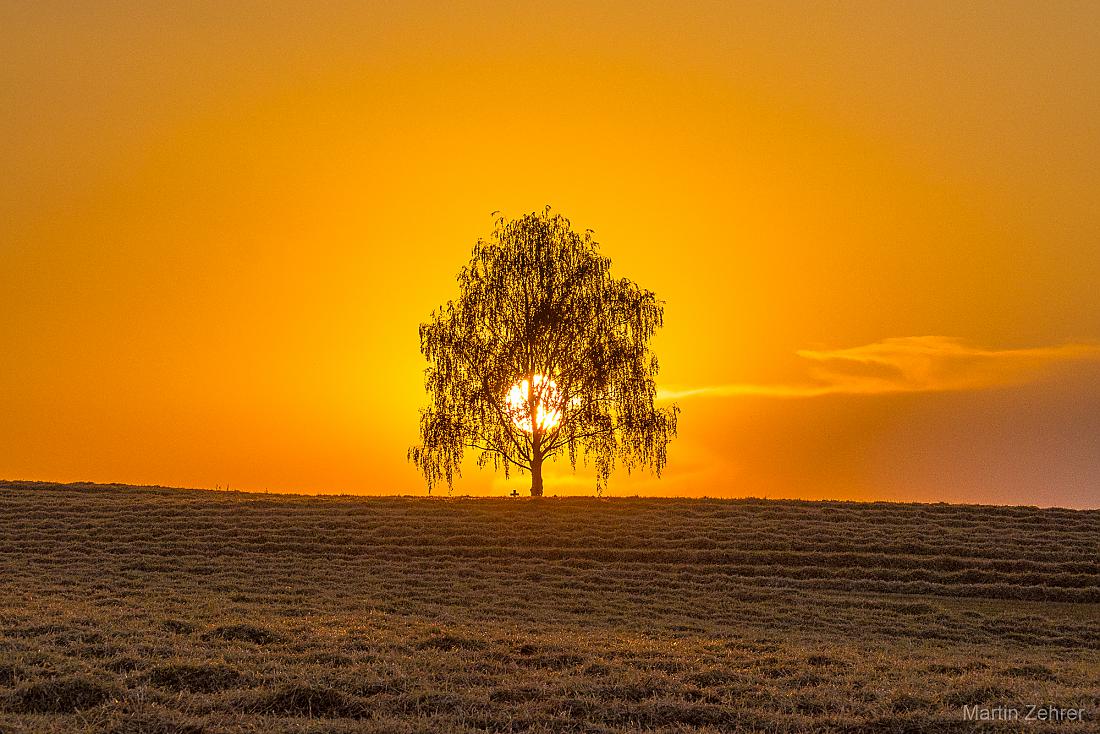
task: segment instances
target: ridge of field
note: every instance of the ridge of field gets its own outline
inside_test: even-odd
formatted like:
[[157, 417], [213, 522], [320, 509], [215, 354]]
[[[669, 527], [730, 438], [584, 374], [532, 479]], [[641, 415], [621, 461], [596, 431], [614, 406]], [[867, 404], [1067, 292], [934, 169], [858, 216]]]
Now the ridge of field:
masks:
[[961, 706], [1046, 704], [1087, 710], [1090, 722], [1022, 723], [1030, 731], [1090, 731], [1100, 709], [1100, 511], [1013, 507], [743, 499], [317, 497], [106, 485], [0, 482], [0, 732], [123, 731], [432, 731], [974, 731]]

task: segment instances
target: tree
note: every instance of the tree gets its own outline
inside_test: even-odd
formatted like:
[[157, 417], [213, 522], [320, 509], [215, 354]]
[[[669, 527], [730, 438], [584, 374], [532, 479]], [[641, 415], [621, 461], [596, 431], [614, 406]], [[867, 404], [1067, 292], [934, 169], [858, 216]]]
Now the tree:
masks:
[[460, 297], [433, 312], [429, 321], [420, 325], [420, 347], [430, 366], [424, 371], [429, 406], [420, 412], [420, 445], [409, 448], [408, 457], [423, 474], [430, 489], [443, 479], [451, 489], [467, 447], [478, 452], [478, 465], [531, 472], [531, 495], [543, 495], [542, 469], [546, 461], [566, 454], [574, 470], [579, 457], [596, 468], [596, 491], [601, 494], [618, 462], [628, 470], [645, 465], [660, 475], [666, 461], [666, 445], [676, 434], [678, 407], [655, 408], [657, 363], [647, 343], [663, 322], [663, 303], [633, 282], [610, 276], [611, 260], [600, 255], [591, 230], [578, 235], [564, 216], [550, 214], [550, 207], [513, 220], [497, 219], [490, 238], [478, 240], [469, 263], [459, 274]]

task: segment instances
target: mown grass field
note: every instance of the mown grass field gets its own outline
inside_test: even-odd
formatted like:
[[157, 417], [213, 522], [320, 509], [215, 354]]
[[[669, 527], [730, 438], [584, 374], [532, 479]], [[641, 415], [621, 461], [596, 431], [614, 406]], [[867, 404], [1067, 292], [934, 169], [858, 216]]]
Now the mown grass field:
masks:
[[982, 730], [963, 718], [963, 705], [1084, 708], [1091, 720], [1081, 723], [1020, 722], [990, 726], [989, 731], [1097, 732], [1100, 713], [1100, 511], [997, 507], [743, 500], [570, 499], [440, 499], [309, 497], [90, 485], [0, 483], [0, 733], [14, 732], [685, 732], [949, 732]]

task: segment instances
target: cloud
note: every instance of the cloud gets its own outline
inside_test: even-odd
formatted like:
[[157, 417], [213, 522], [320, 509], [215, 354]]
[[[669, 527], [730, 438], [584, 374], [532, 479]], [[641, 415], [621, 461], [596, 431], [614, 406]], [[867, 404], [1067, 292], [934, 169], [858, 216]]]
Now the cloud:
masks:
[[971, 390], [1021, 384], [1034, 379], [1053, 364], [1077, 361], [1100, 361], [1100, 344], [1070, 344], [1031, 348], [995, 350], [972, 346], [957, 338], [941, 336], [892, 337], [864, 346], [826, 350], [798, 350], [798, 356], [808, 361], [807, 380], [797, 383], [760, 384], [744, 383], [661, 391], [657, 397], [668, 400], [700, 396], [810, 397], [837, 394], [856, 395]]

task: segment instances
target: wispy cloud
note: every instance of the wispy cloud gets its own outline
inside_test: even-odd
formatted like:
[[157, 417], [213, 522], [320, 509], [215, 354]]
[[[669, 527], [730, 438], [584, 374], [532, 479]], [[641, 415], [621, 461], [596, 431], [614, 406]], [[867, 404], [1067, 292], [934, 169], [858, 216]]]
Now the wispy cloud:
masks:
[[759, 384], [741, 383], [692, 388], [663, 390], [658, 394], [660, 399], [676, 399], [700, 396], [810, 397], [835, 394], [868, 395], [895, 393], [972, 390], [1025, 383], [1035, 378], [1053, 364], [1075, 361], [1100, 361], [1100, 344], [1070, 344], [1018, 349], [987, 349], [973, 346], [957, 338], [941, 336], [892, 337], [869, 345], [830, 350], [798, 350], [797, 355], [808, 361], [806, 381], [797, 383]]

